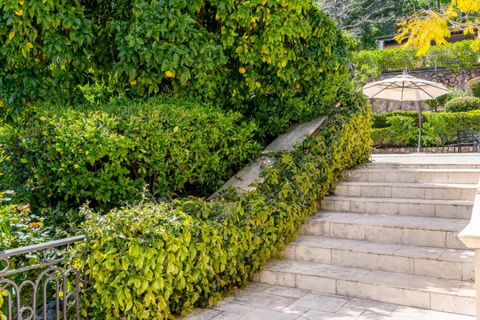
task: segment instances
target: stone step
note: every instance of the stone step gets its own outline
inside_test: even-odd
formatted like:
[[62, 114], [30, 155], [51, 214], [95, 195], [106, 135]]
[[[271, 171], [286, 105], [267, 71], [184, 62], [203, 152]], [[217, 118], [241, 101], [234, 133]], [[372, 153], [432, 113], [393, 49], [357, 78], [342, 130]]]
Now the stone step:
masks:
[[365, 269], [287, 260], [281, 261], [271, 261], [260, 274], [255, 278], [263, 283], [293, 287], [349, 297], [360, 298], [440, 311], [471, 315], [475, 315], [475, 292], [473, 283], [454, 280], [449, 280], [380, 271], [372, 271]]
[[480, 176], [480, 169], [396, 169], [385, 169], [365, 168], [345, 172], [343, 176], [345, 181], [356, 182], [393, 182], [397, 183], [401, 182], [406, 183], [441, 183], [464, 184], [477, 184]]
[[335, 190], [335, 195], [340, 196], [352, 196], [371, 197], [424, 199], [455, 200], [473, 200], [475, 196], [477, 184], [459, 184], [437, 183], [405, 183], [383, 182], [343, 182], [338, 184]]
[[311, 217], [312, 218], [301, 228], [302, 235], [319, 236], [357, 240], [364, 240], [372, 242], [423, 246], [430, 247], [457, 249], [465, 249], [463, 243], [458, 240], [458, 233], [468, 224], [469, 220], [465, 219], [453, 219], [429, 217], [399, 216], [372, 214], [347, 213], [333, 212], [321, 212]]
[[470, 164], [466, 163], [462, 164], [446, 163], [440, 163], [436, 164], [432, 163], [401, 163], [381, 162], [376, 161], [359, 166], [359, 168], [364, 168], [387, 169], [412, 169], [410, 168], [419, 169], [476, 169], [480, 169], [480, 164]]
[[321, 208], [326, 211], [362, 213], [373, 214], [401, 215], [412, 216], [438, 217], [449, 218], [470, 219], [473, 208], [473, 201], [461, 200], [438, 200], [420, 199], [398, 198], [383, 198], [363, 197], [329, 196], [322, 200], [321, 204]]
[[474, 281], [474, 261], [475, 255], [473, 250], [463, 250], [428, 247], [423, 247], [404, 245], [375, 243], [362, 240], [355, 240], [308, 236], [300, 236], [288, 246], [284, 253], [284, 258], [304, 262], [310, 262], [340, 266], [357, 267], [372, 270], [395, 272], [412, 275], [427, 276], [446, 279], [469, 281]]

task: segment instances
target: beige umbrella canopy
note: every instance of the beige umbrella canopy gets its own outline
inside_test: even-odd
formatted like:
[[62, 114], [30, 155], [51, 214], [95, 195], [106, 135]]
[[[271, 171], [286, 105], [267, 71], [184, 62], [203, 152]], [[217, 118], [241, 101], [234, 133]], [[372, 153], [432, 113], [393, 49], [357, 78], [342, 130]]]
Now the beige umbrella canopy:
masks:
[[[413, 77], [406, 74], [370, 83], [364, 86], [363, 93], [370, 98], [377, 99], [382, 99], [400, 101], [421, 101], [434, 99], [441, 96], [449, 93], [449, 89], [442, 84], [426, 80]], [[421, 148], [422, 111], [420, 103], [419, 106], [419, 127], [418, 150], [419, 152]]]
[[363, 89], [364, 94], [371, 98], [392, 100], [401, 101], [421, 101], [433, 99], [446, 94], [450, 91], [442, 84], [422, 79], [417, 78], [407, 75], [401, 75], [395, 77], [374, 82], [367, 84]]

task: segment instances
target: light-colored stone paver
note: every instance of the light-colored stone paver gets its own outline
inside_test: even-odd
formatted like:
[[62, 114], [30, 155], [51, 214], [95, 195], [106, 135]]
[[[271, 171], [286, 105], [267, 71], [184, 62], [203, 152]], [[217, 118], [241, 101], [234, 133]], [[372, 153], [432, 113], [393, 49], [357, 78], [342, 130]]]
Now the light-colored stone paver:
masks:
[[254, 282], [233, 296], [221, 301], [216, 305], [205, 309], [197, 309], [182, 320], [474, 320], [475, 317], [402, 306], [363, 299], [349, 298], [341, 296], [324, 294], [311, 291], [274, 285], [270, 285]]

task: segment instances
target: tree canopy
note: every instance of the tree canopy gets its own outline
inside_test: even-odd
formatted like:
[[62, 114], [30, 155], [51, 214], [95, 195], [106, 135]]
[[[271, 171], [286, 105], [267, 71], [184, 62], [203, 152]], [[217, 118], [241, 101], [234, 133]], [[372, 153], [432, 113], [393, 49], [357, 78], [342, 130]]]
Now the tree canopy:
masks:
[[[421, 10], [416, 12], [410, 17], [400, 23], [400, 33], [396, 38], [399, 42], [406, 41], [404, 46], [413, 46], [418, 47], [417, 54], [421, 56], [426, 54], [433, 43], [442, 45], [447, 43], [446, 39], [451, 36], [452, 30], [461, 31], [465, 34], [477, 34], [480, 30], [479, 18], [480, 12], [480, 0], [452, 0], [450, 4], [442, 9], [437, 11], [429, 9]], [[480, 51], [480, 39], [476, 39], [472, 44], [472, 48], [476, 51]]]

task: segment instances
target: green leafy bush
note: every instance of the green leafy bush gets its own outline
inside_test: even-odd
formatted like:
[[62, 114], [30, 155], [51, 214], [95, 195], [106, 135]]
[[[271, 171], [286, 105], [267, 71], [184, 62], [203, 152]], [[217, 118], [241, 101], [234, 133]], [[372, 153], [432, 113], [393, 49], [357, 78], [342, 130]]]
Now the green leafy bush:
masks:
[[255, 125], [243, 123], [240, 113], [226, 112], [190, 101], [153, 99], [147, 102], [126, 102], [122, 100], [107, 105], [76, 107], [41, 106], [35, 109], [36, 113], [25, 121], [9, 128], [0, 138], [6, 151], [12, 159], [6, 184], [20, 193], [31, 194], [32, 206], [43, 208], [59, 205], [63, 208], [76, 208], [88, 200], [96, 208], [109, 208], [139, 199], [145, 185], [149, 193], [157, 198], [168, 198], [189, 195], [207, 195], [215, 190], [241, 166], [257, 154], [260, 145], [253, 139]]
[[446, 138], [451, 139], [455, 138], [458, 130], [467, 129], [471, 129], [476, 132], [480, 132], [480, 110], [474, 110], [476, 111], [448, 113], [448, 112], [425, 114], [425, 123], [423, 132], [425, 144], [428, 146], [441, 146], [440, 134], [445, 136]]
[[[429, 112], [423, 112], [422, 146], [427, 147], [432, 147], [441, 146], [442, 142], [439, 135], [441, 135], [449, 139], [455, 138], [457, 134], [457, 130], [466, 129], [471, 129], [480, 133], [480, 109], [468, 112], [437, 112], [433, 113]], [[376, 147], [381, 148], [391, 147], [416, 146], [416, 136], [418, 133], [417, 123], [413, 123], [410, 112], [397, 111], [381, 115], [381, 119], [388, 118], [386, 119], [394, 118], [397, 123], [386, 127], [374, 128], [372, 131], [372, 138]], [[406, 116], [402, 116], [403, 112]]]
[[476, 77], [468, 81], [467, 84], [468, 87], [474, 97], [480, 98], [480, 77]]
[[463, 97], [466, 95], [465, 91], [458, 89], [455, 88], [451, 89], [449, 93], [445, 95], [443, 95], [435, 99], [425, 101], [425, 104], [433, 111], [438, 112], [440, 108], [445, 108], [446, 103], [453, 99]]
[[463, 112], [480, 109], [480, 98], [474, 97], [465, 96], [465, 97], [454, 98], [446, 103], [445, 108], [447, 112]]
[[[239, 197], [232, 195], [212, 201], [192, 198], [161, 204], [142, 204], [120, 210], [114, 210], [102, 218], [92, 213], [86, 225], [87, 242], [79, 248], [78, 263], [86, 268], [91, 284], [85, 296], [90, 318], [99, 319], [157, 319], [170, 318], [173, 314], [184, 314], [196, 306], [205, 306], [215, 303], [226, 292], [251, 280], [254, 273], [260, 270], [270, 258], [278, 255], [288, 242], [294, 239], [298, 229], [310, 214], [316, 212], [318, 200], [325, 196], [342, 171], [368, 160], [371, 146], [369, 111], [357, 105], [357, 112], [351, 116], [347, 110], [330, 117], [328, 126], [319, 134], [296, 146], [295, 151], [278, 153], [276, 162], [264, 172], [265, 181], [255, 191]], [[368, 103], [363, 99], [355, 103]]]
[[51, 99], [60, 101], [73, 100], [78, 96], [77, 85], [84, 82], [88, 77], [88, 70], [91, 66], [89, 61], [88, 48], [93, 40], [91, 24], [85, 17], [84, 10], [77, 1], [58, 0], [54, 1], [35, 1], [1, 0], [0, 6], [0, 105], [14, 106], [13, 110], [3, 107], [1, 111], [18, 112], [27, 105], [38, 100]]
[[440, 46], [433, 46], [424, 58], [416, 56], [417, 48], [412, 47], [406, 48], [398, 48], [382, 50], [365, 50], [354, 53], [352, 62], [356, 67], [356, 78], [363, 82], [367, 81], [372, 77], [376, 77], [384, 72], [410, 70], [435, 67], [456, 70], [463, 68], [471, 69], [478, 65], [478, 54], [472, 51], [471, 40], [468, 40]]
[[373, 129], [372, 132], [373, 145], [376, 147], [399, 147], [414, 146], [417, 144], [418, 130], [418, 116], [414, 120], [411, 116], [393, 115], [386, 118], [388, 127], [384, 128]]
[[416, 111], [406, 111], [396, 110], [390, 112], [378, 114], [373, 114], [372, 116], [373, 124], [373, 128], [385, 128], [390, 126], [389, 120], [391, 117], [395, 117], [399, 116], [403, 117], [407, 117], [415, 121], [416, 126], [418, 127], [418, 123], [419, 113]]
[[323, 113], [336, 101], [337, 94], [347, 85], [350, 74], [347, 64], [351, 40], [335, 26], [334, 22], [310, 0], [281, 1], [204, 0], [182, 1], [138, 0], [56, 1], [28, 1], [6, 0], [0, 6], [2, 11], [0, 35], [0, 101], [8, 107], [0, 110], [21, 109], [33, 102], [47, 100], [76, 102], [84, 99], [83, 85], [104, 84], [106, 91], [138, 97], [149, 97], [159, 94], [187, 95], [229, 110], [236, 110], [258, 122], [261, 135], [267, 139], [276, 136], [294, 122], [303, 122]]

